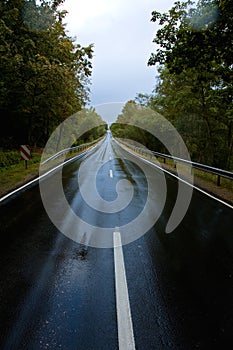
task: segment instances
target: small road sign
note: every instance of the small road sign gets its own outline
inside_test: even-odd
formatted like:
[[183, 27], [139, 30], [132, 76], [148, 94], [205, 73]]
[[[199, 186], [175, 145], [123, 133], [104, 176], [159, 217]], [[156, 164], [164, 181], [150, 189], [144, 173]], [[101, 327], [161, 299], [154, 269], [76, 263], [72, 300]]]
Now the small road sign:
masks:
[[20, 152], [21, 160], [25, 160], [25, 169], [27, 169], [27, 162], [31, 157], [30, 146], [28, 145], [21, 145], [20, 148]]
[[20, 152], [21, 160], [30, 160], [31, 156], [30, 150], [30, 146], [26, 145], [21, 145], [20, 148]]

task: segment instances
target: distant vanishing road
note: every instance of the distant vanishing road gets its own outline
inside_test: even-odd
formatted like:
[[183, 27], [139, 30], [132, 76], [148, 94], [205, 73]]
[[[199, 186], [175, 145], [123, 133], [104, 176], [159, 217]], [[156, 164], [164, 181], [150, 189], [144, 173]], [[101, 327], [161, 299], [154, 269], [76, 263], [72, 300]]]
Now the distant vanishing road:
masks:
[[[56, 228], [47, 215], [42, 202], [38, 182], [1, 203], [0, 310], [0, 349], [9, 350], [30, 349], [104, 350], [205, 349], [233, 349], [233, 212], [231, 208], [195, 190], [187, 213], [181, 224], [170, 234], [165, 234], [165, 228], [177, 196], [177, 179], [165, 173], [167, 191], [165, 208], [160, 207], [161, 190], [159, 186], [162, 170], [148, 164], [143, 164], [154, 182], [153, 192], [155, 208], [160, 208], [162, 212], [159, 219], [148, 232], [135, 240], [126, 245], [120, 245], [125, 239], [120, 227], [137, 217], [144, 209], [147, 193], [147, 182], [143, 173], [135, 162], [135, 158], [108, 136], [100, 146], [67, 164], [63, 167], [63, 186], [65, 195], [73, 211], [94, 227], [111, 228], [109, 240], [113, 242], [113, 248], [96, 248], [88, 246], [88, 236], [83, 232], [83, 245], [68, 238]], [[109, 203], [117, 198], [116, 187], [119, 180], [127, 180], [121, 184], [120, 194], [123, 198], [130, 195], [128, 183], [133, 187], [133, 199], [122, 210], [106, 214], [101, 201], [90, 189], [90, 175], [99, 168], [96, 185], [101, 197]], [[82, 177], [82, 192], [78, 180], [80, 165], [85, 161], [90, 173]], [[51, 190], [54, 185], [53, 174], [43, 179]], [[92, 197], [95, 208], [84, 201], [83, 191]], [[61, 224], [65, 227], [69, 217], [64, 214]], [[54, 201], [54, 211], [60, 203]], [[80, 227], [73, 227], [78, 233]]]

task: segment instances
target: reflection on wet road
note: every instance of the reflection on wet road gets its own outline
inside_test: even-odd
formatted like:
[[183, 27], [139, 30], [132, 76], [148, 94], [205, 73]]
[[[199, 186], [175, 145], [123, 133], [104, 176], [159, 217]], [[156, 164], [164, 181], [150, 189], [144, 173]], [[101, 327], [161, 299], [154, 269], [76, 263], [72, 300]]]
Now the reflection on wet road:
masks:
[[[83, 236], [83, 244], [76, 243], [60, 233], [47, 216], [41, 201], [38, 185], [35, 185], [1, 205], [0, 311], [0, 349], [76, 349], [81, 350], [102, 349], [119, 349], [119, 319], [117, 313], [114, 248], [93, 248], [88, 246], [87, 236]], [[233, 347], [232, 333], [233, 325], [233, 248], [232, 213], [231, 209], [198, 192], [194, 192], [191, 204], [183, 221], [172, 234], [164, 234], [166, 224], [175, 202], [177, 193], [177, 180], [166, 175], [167, 191], [166, 204], [158, 221], [145, 235], [122, 247], [132, 329], [136, 349], [227, 349]], [[96, 208], [84, 203], [77, 179], [82, 159], [78, 159], [63, 168], [63, 183], [65, 195], [73, 210], [85, 220], [102, 228], [108, 227], [112, 228], [112, 241], [117, 227], [134, 219], [143, 210], [147, 194], [147, 182], [143, 173], [129, 154], [108, 138], [97, 150], [85, 159], [90, 161], [90, 172], [94, 163], [99, 164], [99, 170], [96, 178], [98, 195], [94, 197], [90, 194]], [[132, 200], [122, 210], [108, 214], [103, 214], [98, 196], [110, 203], [117, 199], [118, 193], [131, 198], [128, 192], [127, 183], [133, 187]], [[154, 190], [155, 208], [159, 207], [160, 194], [155, 182]], [[160, 170], [147, 166], [153, 180], [160, 176]], [[85, 191], [88, 191], [88, 176], [82, 179]], [[122, 183], [121, 193], [116, 190], [119, 180], [128, 180]], [[52, 175], [45, 181], [52, 182]]]

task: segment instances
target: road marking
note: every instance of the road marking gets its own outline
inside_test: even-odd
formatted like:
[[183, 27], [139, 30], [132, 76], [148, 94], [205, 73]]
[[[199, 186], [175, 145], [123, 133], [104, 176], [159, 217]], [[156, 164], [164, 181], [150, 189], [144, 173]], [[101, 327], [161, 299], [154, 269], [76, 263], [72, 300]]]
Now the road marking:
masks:
[[144, 161], [152, 165], [153, 165], [159, 169], [160, 169], [170, 175], [176, 178], [180, 181], [191, 187], [200, 192], [211, 198], [232, 209], [233, 209], [233, 206], [230, 204], [222, 200], [221, 199], [214, 196], [198, 187], [181, 178], [159, 166], [147, 160]]
[[110, 174], [110, 178], [113, 178], [113, 173], [112, 169], [110, 169], [109, 174]]
[[122, 147], [125, 151], [129, 153], [133, 156], [139, 159], [145, 163], [147, 163], [152, 166], [157, 168], [163, 172], [164, 172], [177, 179], [182, 182], [198, 191], [211, 198], [232, 209], [233, 209], [233, 205], [230, 204], [216, 197], [196, 186], [181, 178], [165, 169], [163, 167], [156, 164], [137, 155], [133, 153], [129, 150], [123, 147], [118, 143], [120, 147]]
[[62, 167], [68, 163], [74, 161], [77, 157], [77, 159], [82, 157], [86, 155], [89, 151], [93, 151], [97, 146], [95, 146], [90, 150], [84, 151], [84, 152], [77, 155], [71, 158], [55, 167], [48, 171], [42, 175], [30, 181], [24, 185], [18, 188], [11, 192], [0, 198], [0, 202], [4, 201], [5, 200], [15, 194], [26, 188], [32, 184], [42, 179], [53, 172]]
[[117, 318], [118, 332], [118, 340], [119, 350], [135, 350], [135, 342], [134, 337], [132, 320], [129, 299], [125, 268], [124, 261], [122, 245], [120, 232], [113, 232], [114, 250], [114, 255], [115, 277], [116, 301]]
[[112, 157], [110, 155], [109, 160], [112, 160]]

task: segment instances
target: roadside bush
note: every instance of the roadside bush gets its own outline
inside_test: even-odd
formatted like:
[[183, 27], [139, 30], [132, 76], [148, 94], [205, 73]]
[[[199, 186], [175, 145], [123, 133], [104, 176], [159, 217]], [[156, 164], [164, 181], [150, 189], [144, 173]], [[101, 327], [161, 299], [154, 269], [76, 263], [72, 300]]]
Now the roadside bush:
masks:
[[8, 166], [14, 165], [20, 163], [20, 156], [19, 152], [15, 151], [0, 151], [0, 167], [3, 168], [10, 167]]
[[[18, 151], [6, 151], [0, 150], [0, 170], [2, 170], [10, 167], [21, 163], [22, 161], [20, 158], [20, 152]], [[32, 157], [29, 162], [32, 163], [36, 163], [40, 161], [40, 154], [33, 154]]]

